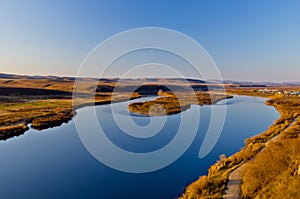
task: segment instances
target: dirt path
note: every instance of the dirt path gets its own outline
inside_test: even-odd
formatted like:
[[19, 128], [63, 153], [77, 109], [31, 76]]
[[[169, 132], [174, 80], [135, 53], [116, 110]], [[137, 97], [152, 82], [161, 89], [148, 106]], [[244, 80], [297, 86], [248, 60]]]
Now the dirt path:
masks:
[[[224, 195], [223, 196], [224, 199], [238, 199], [242, 198], [241, 195], [241, 190], [242, 178], [245, 171], [245, 169], [248, 164], [248, 162], [247, 162], [243, 164], [236, 169], [232, 171], [229, 175], [227, 186], [227, 190], [226, 190]], [[261, 150], [259, 153], [260, 153], [272, 142], [276, 141], [279, 137], [280, 134], [279, 134], [275, 136], [270, 140], [269, 140]], [[297, 120], [300, 116], [297, 116], [283, 131], [283, 132], [291, 126], [293, 126], [297, 121]]]
[[223, 195], [223, 198], [226, 199], [239, 199], [241, 194], [241, 189], [240, 189], [242, 182], [242, 177], [245, 170], [245, 168], [248, 163], [245, 163], [233, 171], [229, 174], [229, 178], [227, 186], [227, 190], [225, 191], [225, 195]]

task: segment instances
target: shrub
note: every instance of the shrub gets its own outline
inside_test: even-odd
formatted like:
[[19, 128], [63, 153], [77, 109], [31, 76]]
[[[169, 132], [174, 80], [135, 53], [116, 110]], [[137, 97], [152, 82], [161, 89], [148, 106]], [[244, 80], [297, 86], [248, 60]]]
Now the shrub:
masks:
[[[261, 153], [257, 155], [253, 162], [252, 162], [246, 167], [246, 171], [243, 178], [242, 192], [245, 198], [253, 198], [259, 196], [258, 198], [267, 197], [267, 195], [270, 197], [277, 197], [277, 193], [284, 195], [287, 189], [291, 189], [291, 187], [295, 185], [289, 185], [289, 183], [283, 180], [291, 179], [295, 184], [299, 183], [300, 178], [297, 172], [299, 166], [300, 160], [300, 139], [283, 140], [280, 140], [274, 143], [272, 143]], [[300, 198], [300, 193], [299, 193], [296, 198]]]

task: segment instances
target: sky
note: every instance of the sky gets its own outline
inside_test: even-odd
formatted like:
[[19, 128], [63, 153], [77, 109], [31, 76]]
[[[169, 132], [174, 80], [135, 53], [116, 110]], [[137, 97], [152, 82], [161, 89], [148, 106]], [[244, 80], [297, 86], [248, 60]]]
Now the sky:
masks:
[[135, 28], [148, 27], [160, 27], [175, 30], [187, 35], [197, 41], [210, 55], [220, 70], [223, 79], [254, 81], [299, 81], [300, 67], [300, 1], [280, 0], [271, 1], [263, 0], [240, 1], [236, 0], [216, 1], [218, 0], [194, 1], [154, 0], [150, 1], [142, 0], [101, 0], [97, 1], [79, 0], [70, 1], [58, 0], [46, 0], [42, 1], [36, 0], [0, 0], [0, 73], [7, 73], [39, 75], [75, 76], [79, 67], [92, 49], [109, 37], [120, 32]]

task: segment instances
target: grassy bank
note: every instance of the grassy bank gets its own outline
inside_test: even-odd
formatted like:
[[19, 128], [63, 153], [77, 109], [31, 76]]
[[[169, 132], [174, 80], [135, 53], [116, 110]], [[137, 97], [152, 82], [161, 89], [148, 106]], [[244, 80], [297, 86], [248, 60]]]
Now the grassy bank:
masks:
[[[106, 104], [123, 101], [140, 97], [140, 94], [156, 94], [159, 89], [168, 90], [165, 85], [180, 91], [185, 90], [187, 86], [191, 86], [187, 81], [180, 79], [173, 78], [167, 79], [130, 79], [108, 78], [103, 79], [91, 78], [80, 78], [76, 79], [75, 93], [79, 96], [72, 103], [72, 96], [74, 88], [75, 77], [35, 76], [9, 75], [2, 74], [0, 78], [0, 140], [24, 133], [28, 129], [27, 125], [30, 123], [32, 128], [41, 129], [62, 125], [61, 124], [68, 121], [77, 113], [73, 110], [85, 106]], [[202, 80], [195, 80], [190, 82], [194, 87], [201, 88], [207, 88]]]
[[214, 104], [219, 101], [228, 98], [232, 98], [232, 96], [223, 94], [203, 92], [194, 92], [196, 93], [189, 92], [167, 93], [162, 93], [161, 91], [160, 95], [165, 97], [160, 97], [154, 100], [143, 102], [137, 102], [129, 104], [129, 111], [135, 113], [150, 116], [154, 116], [169, 115], [178, 113], [186, 110], [190, 108], [192, 104], [203, 105], [207, 105]]
[[[282, 142], [279, 148], [274, 147], [272, 150], [272, 144], [265, 149], [271, 148], [270, 150], [279, 154], [290, 151], [289, 144], [290, 139], [294, 139], [295, 146], [299, 142], [295, 139], [299, 138], [299, 125], [294, 124], [290, 126], [291, 122], [300, 115], [300, 97], [286, 97], [262, 96], [260, 93], [260, 97], [273, 97], [266, 102], [267, 105], [274, 106], [280, 113], [280, 118], [273, 123], [268, 130], [259, 135], [253, 137], [246, 140], [244, 148], [232, 156], [227, 158], [223, 156], [221, 158], [218, 162], [210, 167], [207, 176], [202, 176], [197, 180], [189, 185], [180, 198], [185, 199], [212, 198], [221, 198], [225, 191], [229, 173], [245, 162], [249, 162], [252, 158], [256, 156], [269, 140], [282, 132], [287, 128], [286, 133], [280, 135], [279, 141]], [[299, 159], [294, 158], [293, 161], [286, 156], [280, 156], [283, 157], [277, 160], [281, 161], [285, 161], [286, 164], [281, 165], [282, 169], [277, 171], [276, 162], [269, 162], [268, 167], [270, 172], [265, 172], [259, 164], [256, 164], [256, 158], [252, 165], [247, 168], [243, 185], [243, 193], [246, 198], [254, 198], [252, 197], [262, 198], [265, 194], [264, 190], [269, 190], [268, 187], [274, 187], [270, 181], [262, 181], [258, 180], [253, 183], [253, 179], [259, 174], [265, 173], [265, 175], [274, 176], [274, 171], [279, 173], [283, 170], [287, 170], [290, 171], [296, 168], [295, 164], [299, 166]], [[299, 174], [295, 175], [290, 173], [291, 174], [283, 173], [277, 182], [294, 178], [293, 185], [285, 184], [289, 189], [288, 190], [293, 189], [299, 182]], [[264, 150], [260, 154], [262, 157], [257, 160], [262, 165], [266, 163], [270, 159], [264, 158], [264, 156], [268, 156], [268, 150]], [[276, 186], [273, 191], [273, 194], [280, 189], [284, 193], [284, 186]], [[241, 91], [236, 92], [232, 91], [231, 94], [241, 94]], [[252, 95], [246, 92], [245, 95]], [[275, 194], [272, 198], [276, 198]], [[289, 141], [284, 141], [286, 139]]]
[[[34, 98], [31, 96], [8, 96], [2, 96], [2, 100], [0, 104], [0, 140], [7, 139], [16, 135], [20, 135], [29, 129], [26, 125], [31, 124], [31, 127], [35, 129], [40, 130], [52, 127], [59, 126], [63, 123], [65, 123], [72, 119], [72, 117], [76, 114], [75, 110], [78, 108], [91, 105], [106, 104], [123, 101], [140, 97], [140, 95], [136, 93], [132, 94], [128, 93], [120, 93], [113, 96], [110, 94], [97, 94], [96, 96], [82, 97], [77, 99], [72, 103], [72, 99], [51, 99], [54, 97], [50, 95], [46, 96], [35, 96]], [[3, 100], [6, 97], [8, 100]]]

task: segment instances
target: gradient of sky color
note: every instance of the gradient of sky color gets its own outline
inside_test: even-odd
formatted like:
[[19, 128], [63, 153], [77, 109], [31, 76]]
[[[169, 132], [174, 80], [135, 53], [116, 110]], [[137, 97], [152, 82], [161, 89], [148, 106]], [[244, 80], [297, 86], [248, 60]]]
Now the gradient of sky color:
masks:
[[87, 54], [98, 44], [113, 34], [133, 28], [153, 26], [173, 29], [181, 32], [195, 39], [207, 50], [218, 66], [224, 79], [265, 81], [299, 81], [300, 67], [300, 1], [278, 0], [271, 1], [263, 0], [240, 1], [236, 0], [217, 1], [217, 0], [196, 1], [122, 0], [83, 1], [78, 0], [72, 1], [54, 0], [50, 1], [26, 0], [0, 0], [0, 72], [7, 73], [72, 76], [76, 74], [78, 68]]

